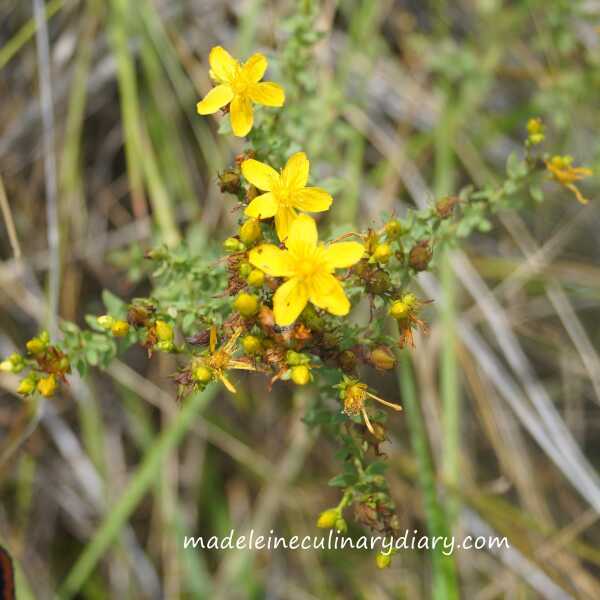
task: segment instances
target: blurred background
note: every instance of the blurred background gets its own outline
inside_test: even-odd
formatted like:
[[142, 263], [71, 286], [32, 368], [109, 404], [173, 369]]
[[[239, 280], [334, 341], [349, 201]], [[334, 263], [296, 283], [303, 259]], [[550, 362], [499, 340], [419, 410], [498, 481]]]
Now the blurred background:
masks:
[[[332, 0], [295, 2], [183, 0], [1, 0], [0, 5], [0, 356], [19, 350], [55, 314], [85, 327], [85, 314], [103, 314], [102, 289], [128, 300], [150, 290], [144, 252], [160, 243], [188, 242], [198, 253], [217, 246], [234, 230], [233, 202], [219, 191], [216, 177], [243, 148], [243, 142], [217, 134], [218, 119], [197, 117], [194, 105], [210, 88], [207, 59], [211, 46], [221, 44], [242, 60], [259, 50], [271, 58], [269, 79], [292, 85], [283, 65], [304, 59], [307, 94], [297, 135], [312, 162], [316, 177], [327, 182], [336, 199], [328, 224], [337, 228], [377, 224], [382, 212], [401, 214], [467, 185], [490, 186], [502, 179], [508, 154], [521, 151], [528, 117], [541, 116], [547, 125], [547, 149], [567, 154], [598, 172], [600, 165], [600, 3], [596, 0]], [[19, 566], [19, 598], [52, 598], [67, 579], [80, 598], [265, 598], [298, 600], [340, 598], [447, 598], [432, 586], [432, 552], [402, 551], [386, 571], [377, 571], [370, 552], [285, 552], [183, 551], [182, 535], [226, 535], [230, 528], [313, 536], [318, 513], [339, 501], [339, 491], [326, 483], [341, 468], [335, 440], [302, 422], [304, 398], [282, 383], [267, 394], [263, 378], [237, 378], [238, 398], [216, 389], [199, 416], [182, 424], [170, 376], [176, 365], [164, 354], [150, 361], [135, 347], [104, 371], [94, 369], [41, 407], [32, 408], [16, 395], [17, 377], [0, 374], [0, 538]], [[583, 207], [566, 190], [547, 182], [544, 202], [517, 213], [503, 211], [430, 274], [419, 276], [422, 296], [435, 300], [425, 313], [431, 329], [412, 352], [414, 381], [430, 461], [426, 475], [447, 481], [445, 499], [456, 511], [455, 535], [507, 535], [511, 548], [503, 552], [457, 552], [450, 561], [459, 574], [460, 597], [476, 600], [500, 598], [600, 598], [600, 356], [600, 246], [597, 178], [583, 185], [591, 203]], [[391, 416], [388, 479], [403, 528], [427, 533], [422, 464], [414, 453], [405, 416]], [[392, 373], [376, 380], [382, 397], [402, 402], [408, 388]], [[350, 535], [366, 533], [351, 524]]]

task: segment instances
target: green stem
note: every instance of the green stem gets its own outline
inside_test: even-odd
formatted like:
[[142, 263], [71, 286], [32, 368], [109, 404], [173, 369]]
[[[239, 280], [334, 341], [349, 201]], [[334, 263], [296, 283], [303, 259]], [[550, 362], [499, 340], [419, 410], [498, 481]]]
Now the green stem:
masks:
[[[407, 417], [412, 447], [418, 464], [418, 481], [422, 491], [424, 500], [424, 507], [427, 523], [428, 532], [431, 537], [445, 537], [449, 535], [445, 512], [439, 502], [436, 487], [436, 480], [425, 426], [417, 397], [410, 356], [407, 350], [398, 351], [399, 366], [397, 370], [397, 375], [402, 394], [403, 405]], [[432, 596], [434, 600], [453, 600], [459, 598], [458, 580], [454, 560], [451, 555], [444, 555], [439, 545], [432, 550], [433, 584], [433, 592]]]
[[57, 594], [57, 598], [64, 600], [74, 597], [80, 590], [102, 557], [118, 536], [124, 525], [155, 480], [159, 473], [165, 458], [180, 442], [194, 421], [214, 396], [219, 388], [214, 384], [204, 392], [191, 395], [169, 427], [163, 431], [144, 457], [143, 461], [131, 479], [127, 487], [115, 505], [110, 510], [89, 544], [84, 549], [74, 566], [71, 568]]

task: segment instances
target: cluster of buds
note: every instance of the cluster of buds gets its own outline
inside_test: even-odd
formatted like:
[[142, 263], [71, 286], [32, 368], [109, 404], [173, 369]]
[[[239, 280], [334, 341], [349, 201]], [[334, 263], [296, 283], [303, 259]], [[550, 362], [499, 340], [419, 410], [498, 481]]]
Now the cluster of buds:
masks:
[[66, 354], [59, 348], [51, 343], [47, 331], [42, 331], [39, 335], [29, 340], [26, 344], [28, 357], [24, 357], [18, 354], [13, 354], [0, 363], [0, 370], [6, 372], [19, 373], [28, 367], [29, 371], [20, 382], [17, 388], [17, 392], [25, 397], [37, 392], [46, 397], [53, 397], [57, 389], [59, 381], [66, 381], [66, 376], [70, 371], [70, 362]]
[[541, 119], [537, 117], [533, 118], [530, 118], [527, 123], [527, 130], [528, 136], [526, 142], [525, 141], [527, 147], [537, 145], [543, 142], [545, 138], [545, 128], [543, 123]]

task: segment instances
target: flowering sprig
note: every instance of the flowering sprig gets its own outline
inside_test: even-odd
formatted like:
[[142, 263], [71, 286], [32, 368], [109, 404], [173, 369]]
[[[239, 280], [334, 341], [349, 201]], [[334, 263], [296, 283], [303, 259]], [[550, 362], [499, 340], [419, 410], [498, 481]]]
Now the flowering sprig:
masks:
[[[181, 402], [192, 392], [218, 382], [230, 393], [238, 392], [232, 374], [246, 371], [264, 374], [268, 388], [280, 381], [319, 386], [319, 399], [306, 416], [306, 422], [330, 430], [344, 448], [344, 471], [329, 482], [343, 490], [339, 505], [321, 512], [316, 525], [347, 532], [344, 510], [353, 507], [356, 522], [373, 530], [393, 534], [400, 527], [383, 473], [386, 468], [380, 446], [387, 440], [387, 416], [401, 410], [400, 402], [384, 400], [368, 382], [370, 373], [389, 371], [397, 366], [393, 346], [414, 348], [414, 332], [428, 330], [423, 315], [429, 300], [417, 296], [412, 287], [418, 274], [434, 267], [437, 247], [491, 226], [486, 216], [512, 204], [526, 190], [535, 201], [542, 195], [537, 182], [544, 173], [575, 194], [580, 203], [586, 200], [574, 183], [592, 174], [588, 168], [574, 166], [571, 157], [536, 154], [546, 135], [541, 119], [528, 121], [524, 157], [513, 156], [508, 161], [506, 179], [498, 186], [475, 190], [468, 187], [455, 196], [443, 197], [426, 209], [408, 212], [403, 219], [390, 214], [365, 231], [348, 231], [330, 241], [321, 241], [316, 220], [307, 213], [327, 213], [335, 199], [324, 188], [308, 186], [310, 161], [283, 125], [271, 118], [254, 129], [253, 104], [282, 107], [286, 96], [280, 84], [261, 81], [268, 65], [265, 56], [257, 53], [241, 64], [221, 47], [212, 48], [209, 59], [214, 87], [196, 106], [201, 116], [223, 110], [230, 115], [233, 134], [241, 138], [251, 133], [248, 146], [219, 177], [221, 191], [238, 199], [239, 228], [223, 242], [224, 256], [206, 257], [191, 254], [185, 246], [174, 249], [158, 248], [145, 254], [155, 268], [152, 296], [125, 303], [106, 293], [107, 314], [88, 319], [90, 331], [63, 323], [64, 339], [54, 343], [44, 331], [27, 343], [27, 355], [13, 354], [0, 363], [0, 372], [26, 373], [16, 390], [25, 397], [37, 393], [50, 398], [67, 379], [72, 365], [83, 374], [88, 366], [106, 366], [117, 353], [138, 342], [148, 351], [172, 354], [180, 365], [173, 375]], [[368, 317], [355, 320], [351, 310], [363, 301], [368, 307]], [[395, 339], [385, 334], [393, 318], [401, 334]], [[377, 556], [378, 567], [389, 567], [390, 556]], [[303, 86], [296, 80], [296, 100]], [[331, 411], [326, 401], [338, 402]]]

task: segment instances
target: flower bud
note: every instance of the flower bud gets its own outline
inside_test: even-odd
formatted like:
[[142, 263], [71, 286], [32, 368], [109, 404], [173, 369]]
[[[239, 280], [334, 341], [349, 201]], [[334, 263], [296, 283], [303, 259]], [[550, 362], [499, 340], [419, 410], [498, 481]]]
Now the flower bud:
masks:
[[46, 377], [39, 380], [37, 384], [37, 389], [40, 394], [45, 397], [52, 397], [55, 393], [57, 386], [56, 379], [54, 375], [50, 375]]
[[329, 529], [333, 528], [338, 520], [341, 516], [338, 508], [331, 508], [322, 512], [319, 516], [317, 522], [317, 528]]
[[245, 317], [249, 317], [253, 316], [258, 313], [259, 307], [259, 301], [257, 296], [252, 294], [244, 293], [240, 293], [234, 302], [234, 307], [241, 315]]
[[245, 249], [242, 243], [237, 239], [233, 237], [230, 237], [223, 241], [223, 246], [224, 250], [228, 253], [232, 253], [241, 251]]
[[300, 353], [296, 352], [292, 350], [288, 350], [286, 354], [286, 361], [289, 366], [302, 365], [305, 361], [304, 356]]
[[156, 332], [157, 337], [159, 341], [164, 342], [172, 342], [174, 335], [172, 326], [168, 323], [162, 320], [157, 320], [155, 324]]
[[383, 569], [388, 568], [391, 564], [391, 553], [389, 554], [384, 554], [383, 552], [379, 552], [376, 556], [376, 564], [379, 569]]
[[395, 367], [396, 362], [395, 358], [390, 349], [385, 346], [378, 346], [372, 350], [369, 356], [370, 361], [376, 369], [383, 370], [390, 370]]
[[249, 286], [256, 287], [260, 287], [264, 284], [265, 276], [264, 272], [258, 269], [253, 269], [247, 277], [247, 282]]
[[248, 262], [241, 262], [238, 268], [239, 275], [243, 278], [246, 279], [252, 271], [253, 269], [252, 265]]
[[392, 251], [390, 245], [386, 243], [379, 243], [375, 248], [373, 254], [373, 258], [378, 262], [384, 264], [388, 262], [392, 254]]
[[242, 341], [242, 346], [246, 354], [251, 355], [260, 353], [262, 346], [261, 340], [257, 336], [251, 335], [246, 335]]
[[99, 326], [106, 330], [112, 329], [111, 328], [114, 322], [114, 318], [109, 315], [102, 315], [97, 318], [97, 322]]
[[35, 389], [36, 385], [34, 380], [30, 377], [26, 377], [20, 382], [17, 388], [17, 393], [24, 395], [29, 395], [33, 393]]
[[245, 221], [240, 228], [239, 233], [240, 240], [245, 244], [248, 245], [252, 244], [259, 240], [262, 236], [262, 231], [258, 219], [252, 218]]
[[441, 219], [445, 219], [451, 216], [453, 211], [454, 207], [460, 200], [457, 196], [449, 196], [439, 200], [436, 204], [436, 213]]
[[342, 517], [341, 517], [336, 520], [335, 525], [335, 529], [341, 533], [345, 534], [348, 530], [348, 527], [346, 522], [344, 518]]
[[408, 293], [403, 295], [401, 299], [404, 304], [405, 304], [411, 309], [415, 308], [418, 302], [418, 300], [415, 294], [413, 293]]
[[303, 386], [310, 382], [311, 376], [310, 369], [305, 365], [298, 365], [291, 368], [291, 378], [293, 382], [297, 385]]
[[7, 359], [6, 359], [1, 362], [0, 363], [0, 371], [3, 372], [12, 373], [13, 371], [13, 365], [11, 361]]
[[155, 347], [159, 350], [165, 352], [171, 352], [173, 351], [175, 347], [172, 341], [164, 340], [162, 340], [157, 343]]
[[47, 343], [38, 337], [37, 337], [30, 340], [26, 343], [26, 347], [29, 353], [33, 355], [37, 355], [43, 353], [46, 349]]
[[111, 332], [114, 337], [123, 337], [127, 335], [129, 331], [129, 325], [126, 321], [122, 320], [115, 320], [111, 327]]
[[212, 371], [207, 367], [203, 365], [198, 365], [193, 371], [193, 377], [197, 382], [202, 383], [206, 383], [210, 382], [213, 377]]
[[395, 300], [392, 304], [389, 310], [389, 315], [398, 320], [406, 318], [410, 312], [410, 306], [401, 300]]
[[403, 228], [401, 224], [398, 220], [390, 220], [385, 226], [385, 231], [386, 235], [389, 240], [393, 240], [399, 237], [403, 232]]

